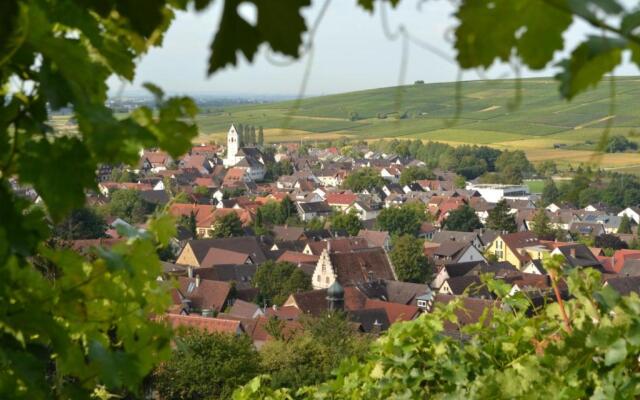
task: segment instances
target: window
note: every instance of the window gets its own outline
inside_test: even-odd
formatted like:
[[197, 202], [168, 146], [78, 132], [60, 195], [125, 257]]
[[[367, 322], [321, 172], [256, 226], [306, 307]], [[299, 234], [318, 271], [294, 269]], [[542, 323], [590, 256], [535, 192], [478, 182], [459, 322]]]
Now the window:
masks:
[[317, 277], [317, 281], [320, 282], [321, 278], [319, 274]]
[[420, 307], [426, 307], [427, 305], [426, 301], [424, 300], [418, 300], [417, 302], [417, 306]]
[[329, 281], [329, 279], [328, 275], [325, 279], [325, 281], [328, 285]]

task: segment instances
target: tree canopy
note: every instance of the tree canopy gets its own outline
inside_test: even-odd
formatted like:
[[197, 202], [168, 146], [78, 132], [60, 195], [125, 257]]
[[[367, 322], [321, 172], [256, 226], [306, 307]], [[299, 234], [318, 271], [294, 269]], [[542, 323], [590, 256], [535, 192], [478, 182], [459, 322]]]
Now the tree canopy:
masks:
[[510, 208], [506, 200], [504, 199], [497, 203], [495, 207], [489, 211], [485, 225], [489, 229], [495, 230], [499, 232], [505, 232], [512, 233], [516, 231], [517, 227], [514, 215], [510, 213]]
[[407, 204], [400, 207], [391, 207], [383, 209], [379, 214], [376, 220], [376, 223], [379, 229], [389, 232], [390, 235], [403, 235], [407, 234], [416, 236], [422, 223], [426, 218], [424, 207], [414, 206]]
[[451, 211], [445, 220], [443, 226], [446, 230], [471, 232], [475, 229], [484, 227], [475, 212], [475, 210], [465, 203], [457, 209], [452, 211]]
[[393, 248], [390, 254], [390, 258], [394, 267], [398, 280], [402, 281], [418, 283], [426, 283], [433, 273], [433, 269], [424, 253], [423, 245], [423, 241], [410, 235], [405, 235], [397, 237], [393, 240]]
[[244, 233], [241, 220], [236, 212], [232, 211], [218, 219], [213, 223], [212, 228], [212, 236], [218, 238], [242, 236]]
[[265, 303], [269, 305], [274, 304], [279, 306], [285, 302], [289, 295], [300, 291], [311, 290], [311, 279], [304, 271], [293, 264], [288, 262], [276, 262], [269, 260], [258, 267], [255, 275], [253, 279], [253, 285], [260, 290], [258, 302], [260, 304]]
[[344, 230], [348, 232], [352, 236], [356, 236], [363, 227], [362, 221], [358, 217], [357, 213], [353, 209], [351, 212], [345, 213], [341, 212], [337, 212], [331, 216], [329, 220], [332, 229], [337, 230]]
[[322, 314], [318, 317], [305, 316], [301, 318], [302, 329], [294, 333], [293, 337], [283, 338], [267, 342], [261, 350], [263, 372], [272, 376], [271, 385], [274, 389], [281, 388], [290, 388], [294, 389], [323, 382], [331, 377], [331, 372], [340, 365], [341, 361], [351, 358], [362, 359], [366, 356], [369, 344], [369, 339], [357, 333], [350, 324], [344, 313], [340, 312]]
[[343, 184], [344, 187], [355, 192], [363, 192], [365, 189], [370, 191], [374, 189], [379, 189], [386, 184], [386, 182], [377, 171], [371, 168], [362, 168], [352, 172], [344, 179]]
[[84, 239], [94, 239], [104, 237], [107, 227], [106, 221], [94, 209], [84, 207], [73, 211], [63, 220], [54, 227], [53, 235], [59, 238], [67, 240]]
[[192, 330], [179, 334], [176, 338], [176, 345], [172, 351], [171, 358], [159, 366], [152, 375], [151, 384], [152, 389], [157, 391], [162, 398], [195, 400], [208, 398], [225, 399], [230, 398], [235, 388], [247, 382], [259, 373], [261, 359], [249, 336], [243, 334], [239, 336], [228, 334], [212, 334]]

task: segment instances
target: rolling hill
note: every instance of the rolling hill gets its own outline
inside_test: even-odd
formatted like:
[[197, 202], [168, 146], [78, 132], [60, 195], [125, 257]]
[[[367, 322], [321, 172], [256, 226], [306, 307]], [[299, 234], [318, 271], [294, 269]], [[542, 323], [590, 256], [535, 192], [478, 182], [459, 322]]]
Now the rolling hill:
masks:
[[[267, 141], [316, 140], [343, 137], [359, 139], [399, 138], [443, 141], [453, 144], [482, 144], [503, 148], [525, 150], [533, 161], [551, 159], [566, 165], [592, 161], [595, 145], [609, 124], [611, 134], [621, 134], [637, 141], [636, 133], [640, 133], [640, 76], [615, 79], [615, 105], [611, 116], [610, 82], [605, 82], [569, 103], [559, 98], [556, 81], [552, 79], [525, 79], [521, 81], [520, 102], [517, 107], [513, 107], [517, 97], [516, 82], [512, 80], [470, 81], [461, 83], [457, 92], [455, 83], [417, 84], [309, 98], [303, 100], [206, 110], [198, 117], [201, 133], [200, 139], [221, 139], [231, 122], [264, 126]], [[605, 154], [597, 160], [603, 167], [635, 171], [640, 170], [640, 154], [636, 153]], [[553, 149], [558, 143], [562, 148]]]

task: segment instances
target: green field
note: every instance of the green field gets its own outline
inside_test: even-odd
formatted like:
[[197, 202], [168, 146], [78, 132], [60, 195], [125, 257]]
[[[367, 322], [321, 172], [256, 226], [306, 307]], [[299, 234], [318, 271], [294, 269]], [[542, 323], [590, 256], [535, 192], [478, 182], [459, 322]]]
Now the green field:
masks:
[[[462, 83], [458, 97], [454, 83], [420, 84], [370, 90], [311, 98], [295, 101], [243, 106], [204, 111], [198, 118], [201, 134], [197, 140], [221, 139], [231, 122], [264, 126], [267, 141], [318, 140], [343, 137], [358, 139], [399, 138], [442, 141], [454, 144], [466, 143], [491, 145], [500, 148], [525, 150], [534, 162], [551, 159], [562, 165], [594, 162], [593, 148], [608, 127], [610, 134], [622, 134], [636, 141], [640, 132], [640, 77], [616, 78], [616, 92], [613, 116], [608, 115], [611, 105], [609, 81], [569, 102], [559, 99], [557, 82], [551, 79], [526, 79], [521, 81], [521, 103], [513, 108], [517, 95], [514, 80], [472, 81]], [[640, 154], [606, 154], [597, 160], [604, 168], [640, 169]], [[554, 151], [554, 143], [567, 146]], [[349, 118], [357, 113], [357, 120]]]
[[523, 181], [526, 186], [527, 185], [530, 192], [531, 193], [537, 194], [542, 193], [544, 186], [545, 181], [541, 179], [531, 179]]

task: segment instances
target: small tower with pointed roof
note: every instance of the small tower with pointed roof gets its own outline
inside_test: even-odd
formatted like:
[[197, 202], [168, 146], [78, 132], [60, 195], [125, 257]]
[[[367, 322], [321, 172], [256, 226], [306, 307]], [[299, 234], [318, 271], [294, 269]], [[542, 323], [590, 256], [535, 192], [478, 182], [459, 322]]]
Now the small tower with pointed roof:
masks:
[[344, 291], [343, 287], [339, 284], [337, 280], [328, 288], [326, 298], [328, 306], [329, 311], [335, 311], [344, 309]]

